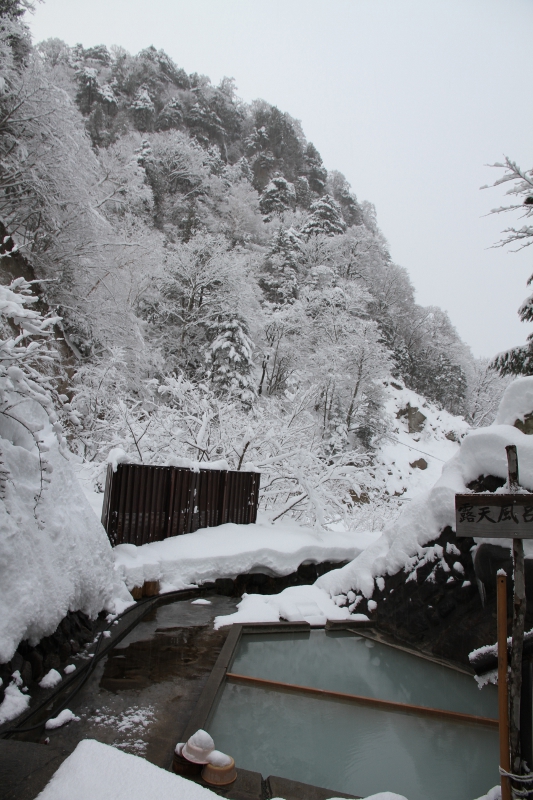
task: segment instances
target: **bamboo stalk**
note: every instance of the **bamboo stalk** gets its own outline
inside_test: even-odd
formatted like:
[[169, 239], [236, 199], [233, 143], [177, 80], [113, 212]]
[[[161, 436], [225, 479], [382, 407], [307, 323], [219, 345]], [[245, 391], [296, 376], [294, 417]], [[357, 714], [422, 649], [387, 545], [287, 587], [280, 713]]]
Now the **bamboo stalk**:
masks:
[[[509, 729], [508, 708], [507, 671], [507, 583], [506, 574], [501, 570], [497, 577], [497, 605], [498, 659], [498, 693], [499, 717], [500, 765], [507, 773], [510, 771]], [[509, 779], [501, 775], [501, 788], [502, 800], [511, 800], [511, 789]]]
[[397, 711], [441, 718], [458, 722], [479, 724], [496, 728], [498, 727], [498, 720], [479, 716], [471, 715], [453, 711], [390, 701], [374, 698], [286, 683], [237, 674], [228, 672], [226, 677], [231, 680], [267, 688], [281, 689], [319, 696], [326, 698], [339, 699], [391, 711]]

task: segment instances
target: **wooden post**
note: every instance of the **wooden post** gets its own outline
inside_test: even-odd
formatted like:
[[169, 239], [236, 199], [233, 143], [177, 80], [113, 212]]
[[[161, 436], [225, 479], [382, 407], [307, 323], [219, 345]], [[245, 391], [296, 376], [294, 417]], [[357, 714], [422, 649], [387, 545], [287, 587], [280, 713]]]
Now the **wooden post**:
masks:
[[[498, 652], [498, 689], [499, 723], [500, 765], [506, 772], [510, 771], [509, 727], [508, 710], [507, 671], [507, 581], [505, 571], [499, 570], [497, 578], [497, 630]], [[511, 800], [511, 789], [509, 779], [501, 775], [501, 792], [502, 800]]]
[[[513, 538], [513, 571], [514, 585], [513, 608], [511, 662], [511, 671], [509, 684], [510, 706], [509, 732], [510, 736], [511, 763], [512, 771], [516, 774], [521, 774], [520, 719], [520, 701], [522, 678], [522, 657], [526, 606], [523, 539]], [[519, 488], [519, 481], [517, 451], [514, 445], [506, 446], [508, 465], [509, 492], [516, 492]]]
[[522, 664], [521, 710], [521, 758], [525, 771], [531, 771], [533, 763], [533, 662], [531, 657], [524, 657]]

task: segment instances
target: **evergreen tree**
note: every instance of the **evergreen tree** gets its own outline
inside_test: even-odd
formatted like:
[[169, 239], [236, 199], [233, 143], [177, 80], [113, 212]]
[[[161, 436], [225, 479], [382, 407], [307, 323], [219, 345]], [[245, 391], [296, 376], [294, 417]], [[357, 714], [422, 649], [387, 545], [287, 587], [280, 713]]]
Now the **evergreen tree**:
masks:
[[340, 205], [344, 219], [348, 227], [355, 225], [363, 225], [363, 215], [355, 196], [351, 191], [350, 185], [343, 174], [337, 171], [332, 171], [328, 176], [328, 185], [334, 198]]
[[311, 204], [311, 213], [301, 231], [302, 236], [308, 238], [315, 235], [322, 234], [329, 236], [334, 236], [344, 233], [346, 229], [346, 224], [344, 221], [339, 204], [328, 194]]
[[411, 375], [405, 375], [407, 385], [429, 399], [434, 401], [454, 414], [458, 415], [464, 413], [464, 404], [467, 387], [466, 375], [461, 365], [454, 363], [445, 352], [437, 352], [430, 347], [421, 352], [418, 352], [416, 365]]
[[166, 104], [158, 116], [156, 125], [156, 129], [162, 131], [180, 127], [183, 122], [183, 106], [177, 98], [174, 98]]
[[131, 107], [135, 126], [141, 132], [152, 130], [155, 117], [155, 106], [146, 87], [141, 87], [139, 90]]
[[90, 113], [93, 104], [98, 98], [100, 91], [97, 72], [95, 69], [84, 66], [77, 71], [78, 90], [76, 94], [76, 101], [81, 112], [86, 115]]
[[275, 215], [283, 218], [284, 213], [295, 206], [296, 198], [296, 194], [294, 186], [281, 176], [277, 176], [272, 179], [265, 189], [259, 201], [260, 209], [264, 216], [264, 221], [271, 221]]
[[253, 103], [252, 108], [254, 128], [246, 143], [248, 155], [255, 156], [251, 161], [254, 174], [254, 186], [258, 191], [262, 191], [276, 171], [281, 174], [289, 181], [294, 182], [299, 175], [305, 174], [304, 147], [305, 139], [299, 123], [287, 114], [261, 100]]
[[0, 0], [0, 17], [7, 17], [12, 19], [16, 19], [24, 14], [26, 10], [33, 10], [33, 3], [29, 0]]
[[313, 201], [313, 194], [310, 187], [308, 179], [304, 176], [300, 176], [295, 182], [296, 199], [296, 203], [299, 208], [309, 209]]
[[243, 317], [235, 313], [221, 313], [210, 327], [210, 335], [212, 339], [206, 351], [206, 360], [208, 367], [208, 374], [218, 390], [224, 394], [229, 393], [237, 396], [243, 403], [251, 403], [254, 398], [253, 380], [252, 376], [253, 364], [253, 345], [246, 322]]
[[300, 241], [295, 231], [291, 228], [280, 227], [273, 240], [270, 251], [265, 262], [264, 271], [260, 278], [259, 283], [268, 301], [276, 305], [281, 305], [294, 302], [298, 295], [298, 255], [301, 250]]
[[325, 189], [328, 171], [324, 168], [321, 156], [316, 148], [312, 143], [308, 143], [306, 147], [304, 155], [305, 171], [309, 184], [311, 190], [317, 194], [322, 195]]

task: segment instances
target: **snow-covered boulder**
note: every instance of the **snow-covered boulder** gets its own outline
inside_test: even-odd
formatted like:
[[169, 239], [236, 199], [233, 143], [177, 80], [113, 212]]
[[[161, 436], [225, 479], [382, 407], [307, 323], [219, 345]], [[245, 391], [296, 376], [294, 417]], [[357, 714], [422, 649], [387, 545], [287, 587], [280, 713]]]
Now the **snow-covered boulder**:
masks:
[[515, 425], [517, 420], [523, 423], [527, 417], [533, 413], [533, 378], [528, 376], [517, 378], [508, 386], [501, 400], [495, 422], [496, 425]]

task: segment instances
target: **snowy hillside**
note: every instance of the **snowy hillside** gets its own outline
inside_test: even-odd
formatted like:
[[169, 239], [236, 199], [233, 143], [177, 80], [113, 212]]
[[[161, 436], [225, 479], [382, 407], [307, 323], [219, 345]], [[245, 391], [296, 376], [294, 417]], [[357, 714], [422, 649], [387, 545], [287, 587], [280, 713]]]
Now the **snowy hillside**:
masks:
[[[533, 437], [522, 432], [514, 423], [524, 423], [525, 418], [533, 412], [533, 377], [518, 378], [509, 385], [502, 399], [495, 423], [490, 426], [471, 431], [465, 437], [459, 450], [443, 467], [441, 476], [432, 488], [415, 498], [396, 520], [385, 528], [382, 536], [351, 563], [342, 569], [319, 578], [316, 584], [332, 595], [346, 594], [353, 590], [371, 598], [377, 581], [382, 576], [395, 574], [400, 570], [409, 569], [414, 559], [422, 557], [428, 544], [447, 526], [455, 530], [455, 494], [469, 491], [468, 484], [483, 475], [490, 475], [507, 480], [507, 460], [505, 446], [516, 444], [520, 469], [520, 483], [526, 489], [533, 491]], [[533, 546], [530, 540], [525, 540], [525, 554], [533, 557]], [[491, 543], [499, 543], [509, 548], [509, 541], [491, 539]], [[439, 556], [434, 552], [433, 560]]]
[[384, 411], [390, 421], [390, 429], [383, 436], [377, 448], [371, 473], [375, 481], [375, 490], [370, 495], [372, 507], [365, 513], [364, 503], [354, 515], [357, 529], [368, 528], [373, 531], [382, 528], [385, 522], [397, 516], [404, 507], [422, 492], [430, 488], [439, 479], [444, 463], [457, 453], [462, 439], [471, 428], [462, 417], [455, 416], [431, 403], [415, 392], [392, 380], [385, 389], [386, 395]]

